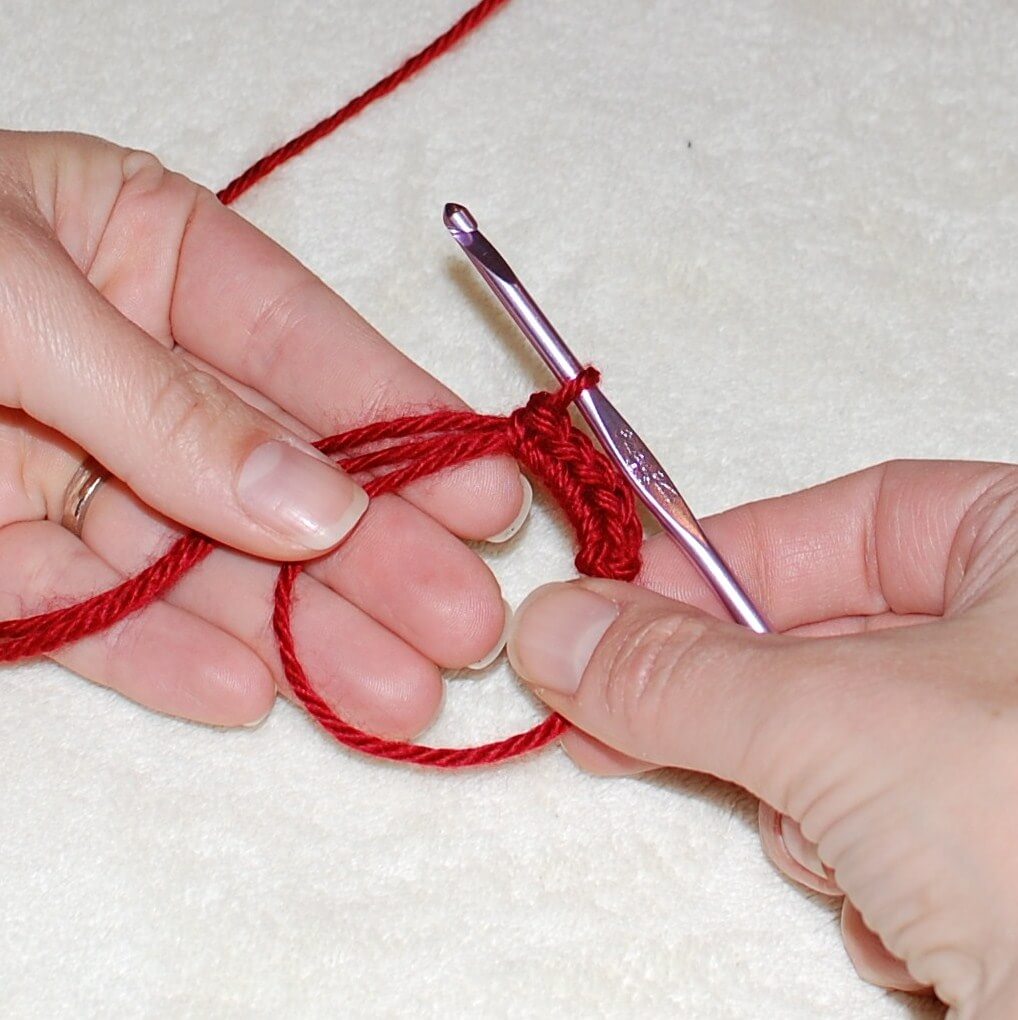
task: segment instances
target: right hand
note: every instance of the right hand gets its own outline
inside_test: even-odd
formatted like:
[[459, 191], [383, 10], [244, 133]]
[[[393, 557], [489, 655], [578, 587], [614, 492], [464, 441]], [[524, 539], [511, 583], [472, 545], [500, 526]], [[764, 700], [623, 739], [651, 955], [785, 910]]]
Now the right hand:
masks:
[[668, 765], [705, 772], [739, 784], [761, 798], [760, 827], [765, 849], [788, 877], [814, 890], [843, 898], [842, 929], [846, 947], [861, 976], [884, 986], [916, 991], [931, 985], [958, 1017], [1005, 1020], [1018, 1016], [1018, 507], [1018, 466], [972, 463], [894, 463], [855, 474], [806, 491], [737, 508], [707, 522], [705, 529], [782, 635], [756, 635], [726, 619], [716, 598], [671, 541], [660, 536], [648, 542], [640, 586], [592, 579], [540, 588], [518, 609], [508, 642], [512, 663], [549, 705], [577, 725], [564, 739], [574, 759], [597, 772], [619, 774]]
[[[299, 580], [295, 637], [311, 678], [342, 715], [379, 734], [408, 738], [432, 720], [442, 697], [441, 667], [461, 667], [485, 658], [499, 642], [506, 619], [498, 584], [484, 563], [459, 540], [493, 537], [517, 518], [528, 498], [515, 464], [505, 457], [480, 461], [379, 498], [359, 528], [335, 551], [367, 506], [363, 490], [312, 448], [311, 440], [368, 421], [462, 402], [391, 346], [306, 268], [200, 186], [163, 168], [155, 157], [82, 135], [0, 133], [0, 619], [26, 616], [117, 585], [191, 527], [233, 548], [218, 550], [158, 602], [107, 631], [60, 650], [54, 657], [72, 669], [159, 711], [222, 725], [252, 723], [267, 714], [282, 677], [270, 624], [276, 560], [316, 559]], [[88, 511], [81, 541], [60, 526], [63, 492], [87, 451], [120, 480], [106, 483]]]

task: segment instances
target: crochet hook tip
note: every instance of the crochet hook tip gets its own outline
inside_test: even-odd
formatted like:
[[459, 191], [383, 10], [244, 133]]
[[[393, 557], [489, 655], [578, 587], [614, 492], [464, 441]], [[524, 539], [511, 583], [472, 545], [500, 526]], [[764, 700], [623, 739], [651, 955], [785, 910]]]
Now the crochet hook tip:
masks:
[[515, 300], [505, 294], [505, 286], [519, 289], [519, 282], [502, 256], [480, 231], [476, 220], [467, 208], [456, 203], [447, 203], [444, 208], [443, 221], [452, 238], [459, 244], [481, 274], [500, 297], [511, 313]]
[[478, 228], [477, 222], [467, 208], [456, 203], [447, 203], [444, 208], [443, 219], [445, 225], [452, 234], [468, 234], [476, 232]]

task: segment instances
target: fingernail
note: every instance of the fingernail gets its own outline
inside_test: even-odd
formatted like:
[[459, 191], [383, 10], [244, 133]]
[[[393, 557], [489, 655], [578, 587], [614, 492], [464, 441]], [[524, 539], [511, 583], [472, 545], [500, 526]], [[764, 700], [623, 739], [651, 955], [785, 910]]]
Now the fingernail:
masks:
[[529, 516], [533, 501], [533, 487], [527, 478], [521, 474], [520, 478], [522, 493], [522, 501], [520, 510], [511, 524], [506, 528], [486, 540], [490, 543], [500, 544], [508, 541], [518, 533]]
[[514, 669], [532, 685], [568, 695], [575, 694], [585, 670], [599, 642], [618, 615], [618, 608], [613, 602], [583, 588], [563, 583], [545, 586], [532, 593], [517, 611], [511, 626], [508, 642], [508, 654]]
[[245, 728], [253, 729], [260, 727], [271, 714], [272, 712], [272, 706], [264, 713], [265, 714], [261, 717], [241, 725]]
[[513, 615], [513, 611], [509, 603], [503, 599], [504, 613], [504, 623], [500, 637], [491, 651], [485, 657], [474, 663], [470, 664], [465, 668], [473, 670], [482, 670], [489, 666], [498, 658], [505, 646]]
[[368, 498], [364, 490], [330, 463], [282, 441], [269, 441], [254, 449], [242, 467], [237, 482], [238, 497], [246, 511], [264, 526], [315, 551], [323, 551], [336, 545], [354, 526], [367, 508]]
[[797, 823], [786, 815], [780, 815], [779, 835], [790, 857], [807, 871], [820, 878], [824, 879], [829, 878], [829, 873], [820, 858], [814, 845], [806, 839]]

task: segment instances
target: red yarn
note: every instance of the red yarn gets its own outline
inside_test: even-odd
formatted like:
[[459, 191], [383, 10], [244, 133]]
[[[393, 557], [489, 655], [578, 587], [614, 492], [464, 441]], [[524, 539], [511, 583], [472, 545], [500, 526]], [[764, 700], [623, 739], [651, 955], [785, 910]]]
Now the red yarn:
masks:
[[453, 26], [423, 49], [411, 57], [396, 70], [356, 97], [344, 106], [312, 127], [257, 161], [218, 193], [219, 199], [225, 204], [230, 204], [251, 187], [279, 167], [334, 131], [369, 105], [390, 93], [446, 52], [509, 1], [505, 0], [482, 0], [464, 14]]
[[[597, 383], [598, 373], [590, 367], [555, 393], [535, 392], [526, 405], [505, 418], [460, 411], [443, 411], [374, 423], [319, 441], [316, 445], [352, 475], [388, 468], [363, 485], [371, 496], [396, 491], [412, 481], [478, 458], [500, 454], [513, 456], [545, 485], [563, 508], [577, 536], [576, 567], [584, 574], [630, 580], [639, 572], [642, 531], [631, 489], [613, 464], [569, 420], [569, 406], [584, 388]], [[365, 754], [442, 768], [468, 767], [507, 760], [546, 745], [568, 729], [568, 723], [555, 713], [528, 731], [474, 748], [434, 748], [376, 737], [357, 729], [337, 716], [311, 685], [298, 658], [291, 627], [295, 583], [303, 568], [299, 563], [282, 565], [276, 587], [273, 621], [286, 680], [312, 716], [338, 741]], [[106, 629], [158, 599], [216, 548], [210, 540], [193, 532], [177, 540], [163, 557], [115, 588], [66, 607], [27, 618], [0, 622], [0, 663], [42, 655]], [[256, 182], [389, 92], [448, 50], [509, 0], [484, 0], [469, 10], [453, 27], [387, 77], [329, 117], [253, 165], [218, 194], [227, 205]]]
[[[351, 474], [382, 466], [393, 468], [387, 474], [374, 478], [364, 486], [371, 496], [397, 490], [410, 481], [482, 456], [510, 454], [542, 481], [564, 509], [578, 537], [577, 568], [588, 575], [630, 580], [639, 572], [642, 531], [631, 488], [610, 461], [570, 422], [568, 406], [585, 387], [596, 383], [599, 374], [590, 367], [555, 393], [540, 392], [532, 395], [526, 406], [503, 418], [464, 412], [440, 412], [374, 424], [319, 442], [317, 447], [330, 455], [350, 455], [336, 462]], [[294, 584], [302, 569], [300, 564], [285, 564], [280, 571], [276, 588], [273, 621], [286, 680], [312, 716], [337, 740], [353, 749], [379, 757], [442, 768], [467, 767], [504, 761], [536, 749], [561, 736], [569, 724], [555, 713], [532, 729], [492, 743], [472, 748], [437, 748], [376, 737], [359, 730], [337, 716], [313, 688], [297, 656], [291, 625]], [[383, 447], [368, 454], [348, 454], [367, 443], [418, 436], [426, 437]]]

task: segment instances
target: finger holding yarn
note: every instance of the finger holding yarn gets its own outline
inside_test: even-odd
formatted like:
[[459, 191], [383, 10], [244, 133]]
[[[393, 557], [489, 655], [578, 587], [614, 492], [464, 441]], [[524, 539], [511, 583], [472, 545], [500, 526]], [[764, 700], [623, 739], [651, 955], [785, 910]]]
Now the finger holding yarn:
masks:
[[[370, 424], [316, 443], [351, 474], [376, 472], [364, 486], [371, 495], [393, 492], [412, 481], [493, 453], [513, 455], [546, 487], [564, 511], [577, 536], [576, 568], [589, 575], [632, 581], [638, 572], [643, 534], [632, 491], [615, 467], [570, 420], [569, 407], [583, 389], [598, 382], [598, 373], [590, 367], [555, 392], [540, 392], [508, 417], [444, 411]], [[316, 691], [299, 660], [291, 627], [295, 582], [303, 567], [299, 564], [282, 565], [276, 586], [273, 623], [285, 676], [296, 696], [323, 728], [344, 745], [369, 755], [438, 768], [463, 768], [504, 761], [545, 746], [566, 731], [568, 724], [554, 713], [530, 730], [478, 747], [438, 748], [384, 739], [361, 731], [338, 716]], [[157, 600], [216, 547], [206, 537], [191, 533], [177, 540], [165, 555], [117, 587], [74, 604], [23, 619], [0, 622], [0, 663], [46, 654], [101, 631]]]
[[[643, 533], [632, 492], [616, 468], [570, 420], [568, 406], [584, 388], [597, 382], [599, 373], [590, 367], [555, 393], [534, 393], [527, 405], [506, 418], [440, 413], [371, 426], [322, 441], [319, 448], [333, 455], [347, 452], [365, 442], [433, 433], [425, 438], [337, 461], [345, 468], [372, 463], [371, 457], [392, 465], [411, 455], [417, 459], [369, 482], [365, 487], [373, 494], [392, 491], [416, 477], [491, 453], [510, 453], [544, 483], [565, 512], [578, 537], [576, 564], [581, 573], [631, 581], [639, 571]], [[361, 731], [338, 716], [316, 691], [299, 661], [291, 626], [295, 582], [302, 568], [298, 563], [283, 565], [277, 582], [273, 622], [285, 675], [295, 695], [322, 727], [340, 743], [368, 755], [425, 766], [449, 769], [494, 764], [537, 750], [561, 736], [570, 725], [555, 713], [531, 729], [485, 745], [461, 748], [437, 748], [404, 741], [387, 740]], [[449, 431], [434, 433], [436, 426]]]

